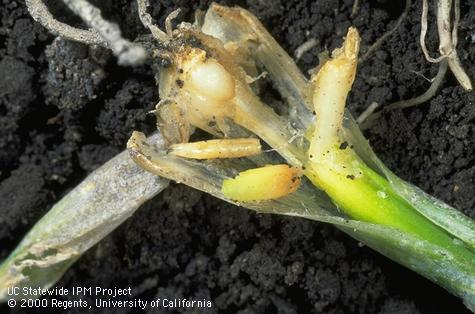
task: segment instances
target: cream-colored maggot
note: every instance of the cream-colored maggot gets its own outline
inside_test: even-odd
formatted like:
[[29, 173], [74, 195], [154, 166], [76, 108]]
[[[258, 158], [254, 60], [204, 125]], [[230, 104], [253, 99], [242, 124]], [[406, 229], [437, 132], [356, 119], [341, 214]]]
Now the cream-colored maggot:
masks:
[[168, 153], [175, 156], [194, 159], [211, 159], [234, 158], [254, 156], [262, 153], [262, 147], [259, 140], [255, 138], [237, 138], [235, 139], [219, 139], [187, 143], [174, 144], [169, 146]]

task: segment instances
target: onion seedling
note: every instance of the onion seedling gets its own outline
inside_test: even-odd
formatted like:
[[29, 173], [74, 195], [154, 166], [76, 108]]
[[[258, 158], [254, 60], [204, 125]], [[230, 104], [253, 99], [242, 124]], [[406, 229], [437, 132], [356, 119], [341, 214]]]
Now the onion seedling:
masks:
[[[345, 110], [346, 99], [356, 74], [360, 39], [356, 29], [350, 28], [343, 44], [309, 81], [300, 73], [291, 59], [276, 43], [256, 18], [243, 9], [213, 5], [208, 11], [201, 29], [183, 25], [173, 32], [172, 42], [190, 43], [199, 42], [198, 47], [174, 47], [172, 43], [166, 52], [171, 64], [163, 70], [159, 83], [161, 99], [171, 99], [170, 104], [177, 107], [192, 127], [197, 127], [217, 137], [257, 136], [275, 150], [280, 156], [248, 156], [247, 162], [235, 158], [226, 163], [214, 161], [192, 162], [143, 145], [144, 135], [135, 133], [128, 145], [132, 157], [140, 166], [161, 176], [184, 183], [212, 194], [227, 201], [260, 211], [298, 216], [335, 223], [339, 228], [391, 258], [433, 280], [464, 299], [466, 305], [472, 309], [475, 305], [475, 226], [473, 221], [394, 176], [375, 156], [349, 114]], [[280, 115], [260, 100], [246, 80], [246, 75], [258, 71], [257, 64], [262, 65], [289, 106], [280, 110]], [[269, 174], [267, 164], [283, 161], [300, 170], [306, 178], [298, 189], [288, 189], [288, 193], [268, 193], [269, 198], [260, 198], [266, 190], [265, 185], [275, 185], [277, 181], [286, 187], [287, 177]], [[202, 76], [197, 81], [206, 83], [206, 89], [190, 79], [196, 75]], [[315, 201], [312, 197], [317, 190], [324, 194], [318, 196], [326, 201]], [[224, 82], [226, 97], [217, 97]], [[209, 128], [209, 122], [220, 121]], [[213, 94], [207, 93], [208, 89], [217, 91]], [[239, 64], [240, 59], [248, 62]]]

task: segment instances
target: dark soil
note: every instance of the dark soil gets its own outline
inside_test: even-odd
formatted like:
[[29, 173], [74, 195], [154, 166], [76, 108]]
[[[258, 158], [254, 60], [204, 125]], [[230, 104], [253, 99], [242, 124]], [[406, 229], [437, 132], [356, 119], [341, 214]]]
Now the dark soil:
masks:
[[[79, 286], [132, 287], [136, 297], [150, 300], [167, 296], [211, 299], [214, 303], [213, 312], [267, 313], [462, 313], [466, 310], [459, 300], [429, 281], [373, 252], [330, 226], [300, 219], [256, 214], [245, 209], [232, 206], [180, 185], [173, 186], [143, 206], [135, 215], [87, 253], [69, 270], [58, 285], [66, 287]], [[6, 257], [30, 227], [59, 199], [91, 171], [123, 149], [132, 130], [152, 131], [154, 120], [146, 114], [158, 100], [152, 69], [147, 67], [125, 68], [116, 65], [116, 60], [106, 51], [60, 40], [53, 43], [54, 37], [30, 19], [22, 1], [2, 0], [0, 9], [0, 258]], [[415, 108], [388, 113], [366, 133], [373, 146], [385, 163], [399, 175], [475, 218], [475, 95], [462, 90], [449, 74], [441, 91], [430, 102]], [[352, 0], [250, 0], [230, 1], [224, 3], [242, 5], [259, 16], [279, 42], [290, 52], [312, 36], [318, 38], [320, 44], [302, 56], [299, 65], [305, 72], [317, 64], [317, 54], [326, 48], [331, 49], [338, 45], [348, 26], [355, 25], [363, 36], [363, 51], [394, 24], [403, 8], [403, 1], [381, 0], [363, 1], [358, 16], [350, 18]], [[425, 61], [418, 45], [420, 26], [420, 1], [415, 1], [407, 20], [359, 70], [350, 101], [352, 110], [357, 114], [373, 101], [384, 104], [418, 95], [430, 85], [422, 76], [433, 77], [438, 67]], [[475, 79], [475, 5], [463, 0], [458, 50], [470, 76]], [[107, 17], [121, 24], [125, 34], [131, 38], [145, 31], [138, 21], [134, 1], [96, 0]], [[185, 8], [182, 18], [188, 19], [196, 7], [206, 8], [208, 1], [154, 1], [153, 14], [162, 24], [164, 16], [176, 7]], [[80, 26], [80, 21], [55, 1], [47, 1], [52, 11], [64, 21]], [[430, 49], [435, 53], [438, 45], [432, 20], [428, 40]]]

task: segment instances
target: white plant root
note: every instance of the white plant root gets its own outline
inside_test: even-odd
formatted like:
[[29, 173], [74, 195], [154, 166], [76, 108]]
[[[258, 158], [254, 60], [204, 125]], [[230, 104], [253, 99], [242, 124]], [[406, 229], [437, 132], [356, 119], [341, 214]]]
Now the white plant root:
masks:
[[91, 45], [99, 45], [104, 47], [108, 46], [104, 39], [94, 30], [85, 30], [73, 27], [67, 24], [57, 21], [51, 14], [42, 0], [25, 0], [26, 5], [29, 12], [33, 19], [45, 27], [52, 33], [67, 39]]
[[[428, 28], [428, 0], [422, 0], [421, 28], [420, 39], [420, 45], [426, 60], [432, 63], [440, 63], [438, 73], [431, 82], [429, 89], [419, 96], [406, 100], [397, 101], [387, 106], [385, 106], [383, 110], [377, 111], [375, 107], [370, 105], [361, 115], [358, 120], [361, 129], [367, 129], [385, 112], [396, 109], [403, 109], [421, 104], [432, 98], [440, 87], [446, 74], [447, 68], [450, 68], [460, 85], [467, 91], [471, 91], [473, 87], [470, 79], [463, 68], [458, 57], [456, 49], [458, 38], [458, 27], [460, 19], [460, 0], [437, 0], [437, 24], [439, 39], [440, 40], [439, 47], [440, 56], [436, 58], [432, 57], [429, 52], [426, 45], [425, 40]], [[407, 15], [407, 11], [410, 6], [411, 0], [407, 0], [405, 11], [397, 23], [396, 27], [379, 39], [365, 54], [360, 60], [365, 60], [370, 51], [375, 47], [377, 43], [383, 40], [383, 37], [389, 36], [400, 24], [403, 15]], [[452, 3], [454, 7], [454, 20], [452, 28], [451, 26], [451, 15]]]
[[89, 45], [93, 44], [110, 48], [117, 57], [120, 65], [138, 65], [143, 63], [147, 59], [147, 54], [144, 48], [122, 37], [120, 29], [116, 24], [109, 22], [102, 18], [100, 10], [85, 0], [63, 0], [64, 4], [75, 13], [80, 16], [85, 23], [94, 30], [84, 30], [72, 27], [56, 20], [51, 14], [42, 0], [26, 0], [26, 4], [29, 11], [33, 18], [54, 34]]
[[[431, 57], [427, 49], [425, 42], [425, 38], [427, 31], [427, 26], [428, 4], [427, 0], [423, 0], [423, 5], [421, 19], [421, 27], [420, 42], [422, 50], [426, 58], [429, 62], [436, 63], [440, 62], [446, 58], [448, 61], [448, 65], [454, 75], [460, 84], [465, 90], [469, 91], [473, 89], [473, 87], [470, 79], [461, 65], [456, 49], [458, 38], [457, 31], [460, 18], [460, 0], [437, 0], [437, 26], [440, 43], [439, 44], [439, 51], [441, 55], [437, 58]], [[451, 28], [451, 16], [452, 4], [454, 4], [454, 22]]]
[[166, 34], [168, 33], [163, 32], [160, 28], [153, 24], [152, 18], [148, 12], [147, 13], [147, 8], [148, 8], [150, 4], [148, 0], [137, 0], [139, 18], [144, 26], [149, 29], [153, 36], [158, 40], [162, 42], [166, 42], [171, 38]]
[[375, 112], [376, 108], [372, 108], [372, 104], [358, 117], [357, 121], [361, 129], [367, 129], [373, 125], [376, 120], [380, 118], [383, 113], [389, 111], [397, 109], [403, 109], [418, 105], [424, 103], [432, 98], [436, 93], [441, 86], [448, 68], [448, 64], [447, 60], [442, 60], [439, 64], [438, 72], [435, 77], [431, 80], [431, 84], [429, 88], [424, 93], [420, 95], [410, 99], [397, 101], [388, 105], [382, 110]]

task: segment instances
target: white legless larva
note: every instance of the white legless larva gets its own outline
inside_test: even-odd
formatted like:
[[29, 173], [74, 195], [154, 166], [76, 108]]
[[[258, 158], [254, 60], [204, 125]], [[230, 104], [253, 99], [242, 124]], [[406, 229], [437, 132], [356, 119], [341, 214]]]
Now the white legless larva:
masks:
[[189, 73], [189, 80], [195, 91], [208, 98], [218, 101], [223, 101], [232, 99], [235, 95], [235, 83], [233, 78], [229, 72], [220, 64], [216, 61], [212, 59], [209, 59], [204, 61], [195, 63]]
[[224, 180], [221, 190], [224, 195], [231, 200], [244, 202], [251, 201], [257, 201], [270, 200], [280, 198], [294, 192], [299, 188], [301, 181], [301, 170], [284, 164], [278, 165], [268, 165], [263, 167], [251, 169], [241, 172], [235, 178]]
[[231, 158], [245, 157], [260, 154], [262, 151], [261, 145], [259, 140], [255, 138], [239, 138], [237, 139], [220, 139], [187, 143], [175, 144], [170, 146], [168, 152], [169, 154], [181, 157], [195, 159], [208, 159]]

